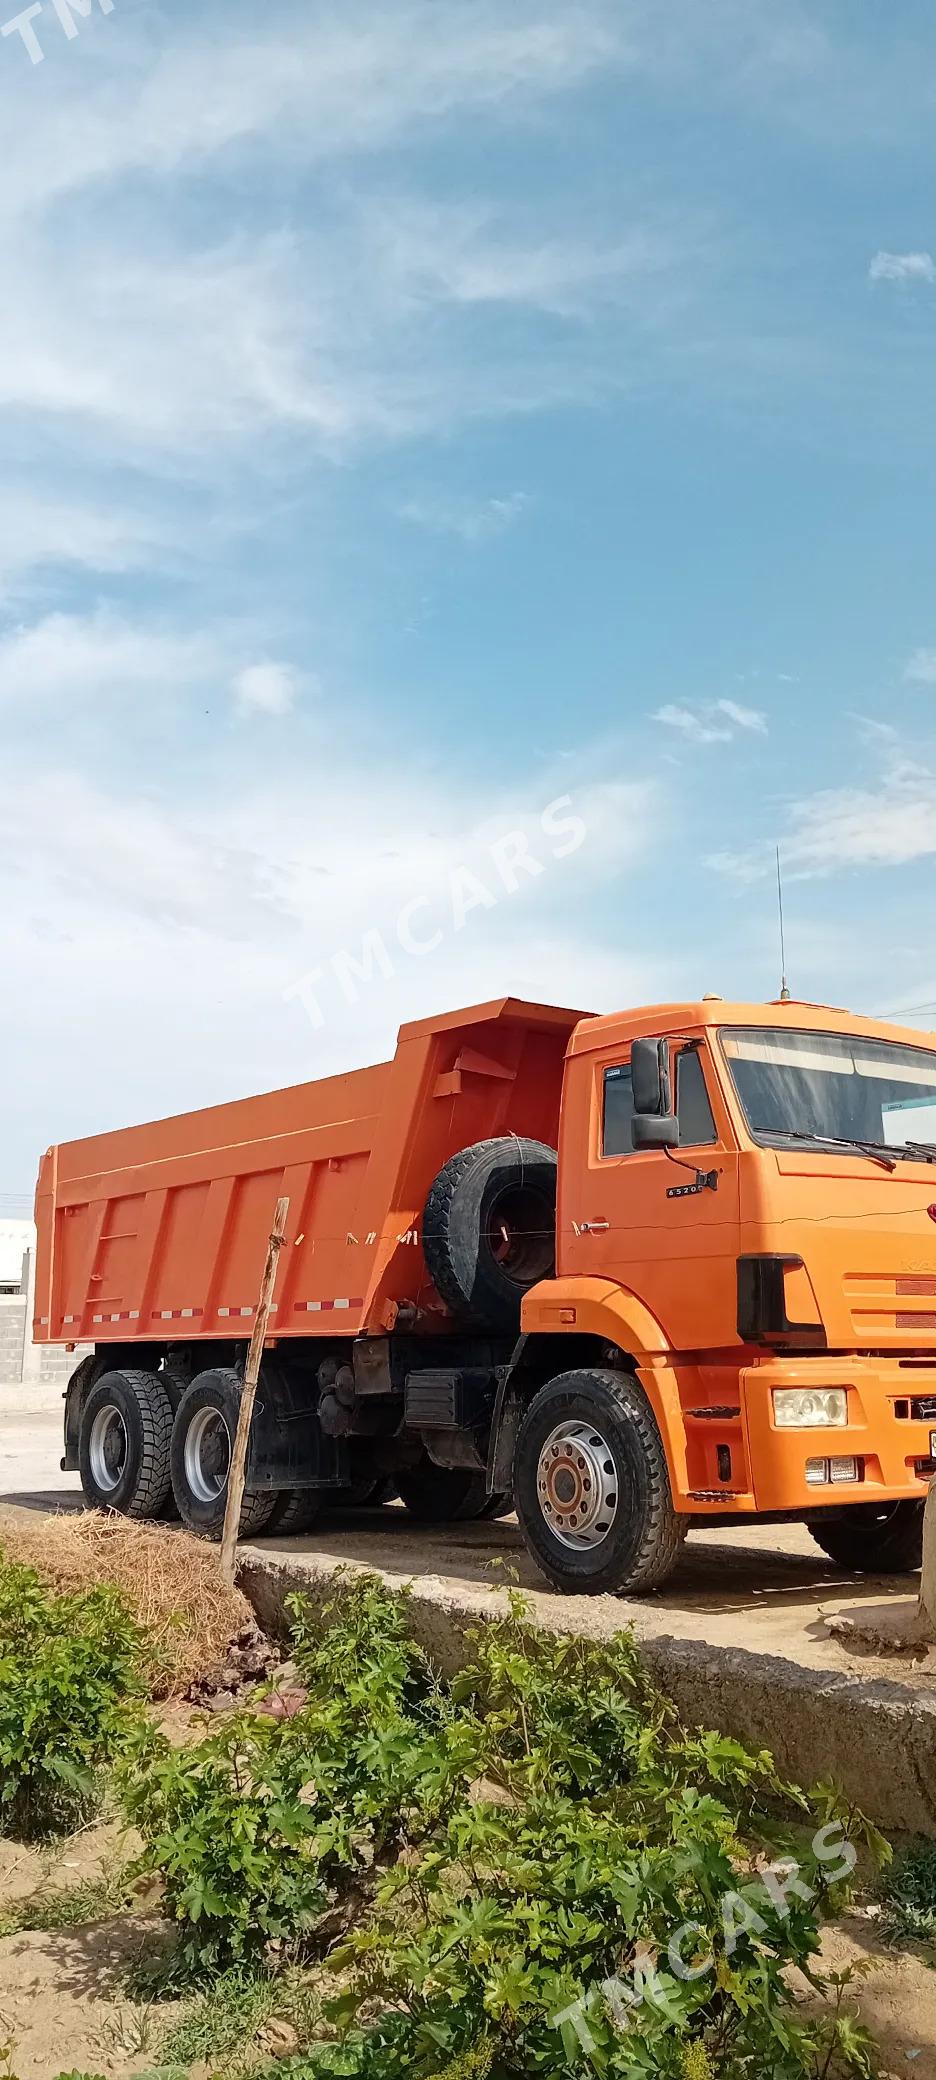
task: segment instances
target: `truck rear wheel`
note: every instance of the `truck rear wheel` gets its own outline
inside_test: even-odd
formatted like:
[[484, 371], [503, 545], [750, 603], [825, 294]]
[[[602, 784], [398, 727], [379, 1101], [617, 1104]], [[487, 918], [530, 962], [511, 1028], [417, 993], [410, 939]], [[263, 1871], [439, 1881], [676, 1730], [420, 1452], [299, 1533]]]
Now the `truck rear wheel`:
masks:
[[479, 1143], [453, 1156], [437, 1177], [425, 1206], [422, 1237], [428, 1271], [439, 1294], [459, 1321], [482, 1324], [493, 1330], [514, 1331], [518, 1326], [523, 1293], [555, 1270], [556, 1152], [537, 1141], [511, 1136]]
[[665, 1582], [676, 1562], [688, 1523], [675, 1513], [661, 1435], [648, 1400], [634, 1377], [610, 1370], [584, 1369], [569, 1372], [547, 1383], [533, 1398], [521, 1423], [516, 1452], [514, 1492], [523, 1538], [537, 1565], [559, 1591], [572, 1594], [644, 1593]]
[[851, 1571], [887, 1574], [909, 1573], [919, 1569], [922, 1561], [924, 1502], [911, 1499], [878, 1505], [853, 1504], [845, 1514], [826, 1523], [816, 1518], [809, 1525], [813, 1539], [836, 1564]]
[[83, 1494], [90, 1507], [113, 1510], [138, 1521], [160, 1517], [170, 1491], [170, 1448], [173, 1412], [164, 1387], [156, 1374], [135, 1370], [115, 1370], [100, 1377], [84, 1401], [79, 1430], [79, 1467]]
[[280, 1491], [275, 1497], [272, 1510], [263, 1528], [265, 1536], [298, 1536], [312, 1529], [320, 1516], [324, 1498], [320, 1491], [293, 1488]]
[[[172, 1487], [183, 1524], [201, 1537], [219, 1541], [223, 1532], [228, 1482], [242, 1389], [241, 1376], [231, 1368], [216, 1368], [198, 1375], [183, 1394], [172, 1429], [171, 1456]], [[259, 1532], [267, 1525], [277, 1503], [276, 1491], [247, 1490], [244, 1495], [239, 1528], [241, 1538]]]
[[489, 1499], [484, 1474], [433, 1467], [402, 1473], [397, 1478], [398, 1491], [407, 1511], [416, 1521], [431, 1524], [474, 1521], [488, 1514]]

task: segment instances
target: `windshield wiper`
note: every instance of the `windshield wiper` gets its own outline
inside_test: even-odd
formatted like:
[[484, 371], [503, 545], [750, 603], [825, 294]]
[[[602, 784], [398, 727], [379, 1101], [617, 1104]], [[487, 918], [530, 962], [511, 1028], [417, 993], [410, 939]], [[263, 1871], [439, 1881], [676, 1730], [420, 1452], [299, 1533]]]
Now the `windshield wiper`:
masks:
[[936, 1145], [915, 1141], [908, 1141], [896, 1147], [898, 1153], [907, 1152], [917, 1159], [936, 1164]]
[[779, 1138], [807, 1143], [824, 1148], [844, 1148], [862, 1153], [891, 1172], [896, 1168], [898, 1157], [887, 1144], [848, 1137], [835, 1137], [795, 1130], [777, 1128], [768, 1131]]

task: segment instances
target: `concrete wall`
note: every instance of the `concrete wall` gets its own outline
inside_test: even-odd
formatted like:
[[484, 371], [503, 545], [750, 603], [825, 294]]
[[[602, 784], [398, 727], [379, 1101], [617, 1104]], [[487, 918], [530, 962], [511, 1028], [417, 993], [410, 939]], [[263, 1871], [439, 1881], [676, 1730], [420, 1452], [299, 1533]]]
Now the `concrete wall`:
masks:
[[22, 1379], [24, 1354], [26, 1310], [27, 1304], [25, 1295], [0, 1295], [0, 1382], [17, 1382]]
[[91, 1346], [81, 1346], [69, 1353], [63, 1347], [35, 1345], [31, 1336], [34, 1284], [34, 1254], [30, 1249], [25, 1266], [24, 1291], [13, 1294], [0, 1294], [0, 1385], [28, 1383], [65, 1385], [74, 1369]]

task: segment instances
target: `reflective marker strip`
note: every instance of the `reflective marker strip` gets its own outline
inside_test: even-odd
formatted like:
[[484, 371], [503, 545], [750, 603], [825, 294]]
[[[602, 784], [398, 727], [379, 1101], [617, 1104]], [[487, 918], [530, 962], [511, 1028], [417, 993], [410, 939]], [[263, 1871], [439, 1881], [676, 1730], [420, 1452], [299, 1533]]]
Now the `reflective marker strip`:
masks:
[[[138, 1321], [141, 1313], [136, 1308], [107, 1314], [100, 1313], [93, 1316], [93, 1323], [98, 1324], [108, 1323], [113, 1324], [128, 1321]], [[74, 1326], [79, 1324], [82, 1318], [79, 1314], [65, 1314], [63, 1318], [63, 1326]]]
[[296, 1311], [316, 1312], [349, 1311], [362, 1309], [364, 1305], [364, 1298], [336, 1298], [326, 1300], [302, 1301], [295, 1303]]

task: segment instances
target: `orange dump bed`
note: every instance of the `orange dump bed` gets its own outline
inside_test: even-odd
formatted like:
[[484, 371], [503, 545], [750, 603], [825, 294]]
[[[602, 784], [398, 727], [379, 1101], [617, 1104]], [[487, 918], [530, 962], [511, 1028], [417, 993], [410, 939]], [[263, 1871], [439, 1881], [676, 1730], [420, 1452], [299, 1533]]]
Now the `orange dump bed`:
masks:
[[53, 1147], [42, 1160], [36, 1198], [38, 1237], [35, 1334], [37, 1342], [102, 1343], [243, 1336], [249, 1334], [276, 1198], [290, 1199], [289, 1249], [281, 1263], [274, 1320], [277, 1337], [390, 1330], [402, 1305], [434, 1308], [421, 1247], [420, 1218], [431, 1183], [451, 1153], [486, 1138], [513, 1132], [557, 1144], [564, 1054], [580, 1013], [505, 999], [402, 1028], [393, 1062], [184, 1115]]

